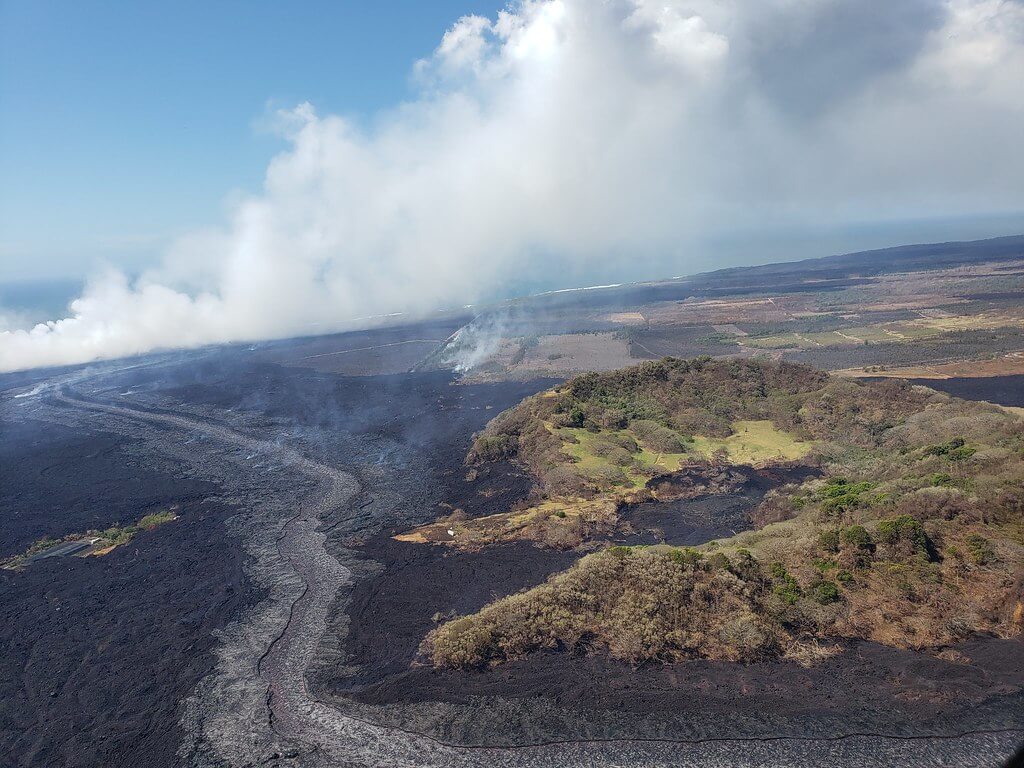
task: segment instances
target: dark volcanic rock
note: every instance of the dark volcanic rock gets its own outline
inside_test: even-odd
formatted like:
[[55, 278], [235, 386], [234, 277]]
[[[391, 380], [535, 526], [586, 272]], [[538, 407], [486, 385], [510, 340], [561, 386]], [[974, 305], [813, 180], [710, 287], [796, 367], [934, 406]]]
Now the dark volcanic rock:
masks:
[[1024, 375], [1008, 375], [991, 377], [936, 379], [909, 379], [913, 384], [920, 384], [954, 396], [971, 400], [984, 400], [1006, 406], [1024, 407]]
[[620, 516], [638, 535], [642, 543], [664, 543], [679, 546], [693, 546], [736, 534], [751, 527], [751, 514], [769, 490], [790, 483], [799, 483], [819, 472], [809, 466], [788, 466], [759, 469], [741, 466], [721, 468], [693, 468], [680, 472], [654, 478], [647, 484], [658, 491], [659, 501], [630, 505], [621, 510]]
[[0, 516], [0, 558], [23, 552], [28, 545], [45, 536], [57, 537], [90, 529], [103, 529], [112, 525], [132, 523], [154, 508], [168, 501], [201, 498], [217, 490], [211, 483], [154, 472], [133, 453], [140, 444], [113, 433], [79, 431], [48, 423], [28, 420], [5, 423], [0, 448], [0, 484], [3, 512]]
[[[444, 372], [351, 378], [270, 364], [245, 348], [182, 356], [168, 365], [109, 374], [90, 395], [118, 397], [129, 386], [135, 406], [184, 412], [295, 446], [324, 462], [358, 471], [364, 489], [355, 506], [330, 511], [323, 519], [328, 549], [354, 568], [359, 580], [333, 603], [327, 642], [309, 681], [315, 693], [364, 718], [431, 734], [446, 741], [476, 744], [519, 744], [572, 739], [827, 736], [858, 732], [915, 735], [1013, 727], [1024, 721], [1020, 643], [980, 638], [964, 645], [955, 661], [859, 643], [811, 670], [787, 663], [744, 666], [707, 662], [633, 668], [601, 658], [548, 653], [477, 672], [440, 671], [416, 663], [416, 648], [439, 614], [471, 612], [496, 597], [539, 583], [578, 556], [514, 544], [469, 554], [391, 541], [389, 533], [433, 520], [449, 505], [476, 517], [505, 509], [529, 493], [529, 477], [508, 464], [472, 475], [462, 462], [472, 435], [493, 416], [549, 382], [459, 386]], [[156, 428], [145, 442], [103, 432], [103, 417], [88, 417], [95, 431], [66, 426], [58, 409], [52, 426], [6, 421], [1, 467], [4, 544], [135, 518], [149, 507], [182, 501], [182, 519], [140, 536], [102, 559], [45, 561], [18, 573], [0, 572], [0, 765], [177, 765], [179, 704], [212, 667], [215, 634], [256, 599], [243, 580], [244, 554], [223, 521], [246, 510], [203, 495], [216, 493], [261, 504], [268, 498], [294, 498], [296, 478], [274, 476], [274, 457], [241, 455], [242, 474], [263, 478], [248, 496], [232, 493], [237, 478], [219, 476], [217, 486], [169, 471], [151, 453], [166, 436]], [[678, 541], [697, 541], [739, 521], [763, 489], [756, 483], [720, 509], [701, 497], [677, 513], [675, 530], [653, 517], [644, 522]], [[214, 448], [198, 436], [185, 447], [204, 460]], [[638, 524], [649, 511], [639, 508], [630, 512]], [[27, 430], [13, 442], [10, 429]]]
[[695, 661], [673, 664], [650, 664], [637, 668], [601, 657], [575, 657], [562, 653], [548, 653], [474, 672], [415, 667], [354, 693], [360, 703], [391, 706], [374, 712], [391, 724], [427, 732], [439, 738], [465, 744], [527, 744], [573, 739], [645, 738], [650, 739], [709, 740], [737, 738], [834, 738], [849, 734], [882, 734], [900, 736], [957, 735], [975, 730], [1016, 729], [1024, 716], [1024, 670], [1017, 661], [1024, 652], [1022, 642], [978, 638], [959, 647], [963, 655], [956, 662], [869, 643], [851, 643], [842, 653], [808, 669], [788, 661], [745, 665], [723, 662]]
[[[37, 563], [20, 572], [0, 572], [0, 763], [13, 766], [32, 765], [93, 766], [176, 765], [178, 703], [213, 666], [214, 629], [222, 626], [250, 600], [242, 576], [242, 553], [224, 531], [223, 519], [237, 511], [218, 501], [183, 503], [179, 519], [152, 531], [140, 532], [131, 542], [102, 557], [56, 559]], [[173, 480], [164, 477], [166, 491], [174, 490]]]
[[353, 591], [347, 610], [351, 622], [347, 643], [351, 663], [358, 665], [359, 671], [352, 679], [330, 681], [328, 688], [334, 695], [347, 689], [375, 683], [390, 675], [403, 674], [414, 660], [420, 641], [435, 624], [434, 617], [446, 619], [474, 612], [495, 599], [541, 583], [549, 574], [565, 569], [579, 556], [575, 553], [541, 550], [525, 542], [493, 547], [481, 552], [465, 553], [443, 547], [399, 542], [381, 536], [364, 549], [373, 559], [384, 564], [383, 570], [373, 577], [362, 580]]

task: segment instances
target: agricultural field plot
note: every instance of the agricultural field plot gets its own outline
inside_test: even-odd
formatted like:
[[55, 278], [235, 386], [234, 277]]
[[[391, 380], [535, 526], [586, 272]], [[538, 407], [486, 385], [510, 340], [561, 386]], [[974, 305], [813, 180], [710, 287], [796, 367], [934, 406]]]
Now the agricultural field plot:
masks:
[[764, 349], [808, 348], [878, 343], [899, 343], [911, 340], [935, 337], [943, 333], [942, 329], [931, 325], [932, 320], [916, 323], [897, 323], [861, 326], [853, 326], [825, 332], [793, 332], [763, 336], [749, 336], [738, 341], [741, 345]]
[[656, 359], [662, 357], [692, 357], [704, 354], [715, 356], [720, 355], [734, 354], [738, 351], [737, 334], [716, 330], [712, 325], [692, 325], [661, 326], [649, 329], [631, 328], [623, 332], [628, 342], [631, 356], [635, 359]]
[[752, 334], [737, 340], [740, 345], [763, 349], [809, 349], [817, 347], [889, 343], [902, 343], [927, 339], [935, 339], [945, 334], [977, 330], [991, 330], [1024, 326], [1024, 320], [1015, 312], [985, 312], [977, 314], [956, 314], [943, 310], [920, 310], [918, 319], [863, 325], [853, 325], [827, 331], [814, 332], [797, 330], [763, 335]]
[[859, 368], [851, 368], [834, 371], [835, 375], [852, 378], [873, 377], [885, 377], [915, 379], [932, 379], [939, 380], [955, 378], [980, 378], [1014, 376], [1024, 374], [1024, 350], [978, 360], [966, 360], [949, 363], [931, 365], [885, 366], [867, 366]]
[[751, 336], [744, 339], [739, 343], [746, 347], [771, 350], [778, 349], [807, 348], [822, 346], [822, 344], [811, 339], [808, 335], [795, 332], [759, 337]]
[[652, 326], [701, 324], [716, 325], [727, 325], [739, 323], [783, 322], [791, 319], [798, 313], [805, 316], [819, 311], [813, 294], [800, 294], [757, 298], [742, 298], [699, 300], [688, 300], [677, 302], [663, 302], [644, 307], [640, 310]]
[[611, 333], [596, 333], [592, 334], [565, 334], [542, 336], [534, 347], [528, 349], [519, 367], [538, 371], [569, 372], [592, 370], [610, 370], [629, 364], [631, 360], [627, 343]]
[[1024, 326], [1024, 313], [1018, 311], [984, 312], [977, 314], [956, 314], [946, 313], [942, 315], [936, 315], [930, 312], [922, 312], [923, 317], [919, 320], [907, 324], [908, 330], [920, 328], [933, 330], [939, 332], [947, 332], [971, 330], [980, 330]]

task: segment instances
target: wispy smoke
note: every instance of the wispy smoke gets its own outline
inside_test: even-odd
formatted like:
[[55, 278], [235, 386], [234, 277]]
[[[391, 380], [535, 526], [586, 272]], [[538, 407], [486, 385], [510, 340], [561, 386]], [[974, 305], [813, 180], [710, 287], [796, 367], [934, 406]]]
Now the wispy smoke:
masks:
[[427, 368], [436, 366], [462, 373], [468, 372], [492, 358], [499, 350], [507, 330], [507, 314], [503, 312], [481, 315], [454, 333], [424, 363]]
[[224, 228], [193, 234], [170, 249], [161, 267], [132, 282], [115, 273], [96, 277], [62, 320], [0, 335], [0, 370], [78, 362], [157, 349], [328, 330], [347, 318], [465, 303], [511, 279], [630, 260], [674, 274], [687, 271], [700, 245], [727, 231], [798, 222], [828, 223], [1024, 209], [1024, 155], [1018, 148], [1024, 129], [1024, 6], [1012, 0], [608, 0], [524, 0], [492, 19], [463, 17], [446, 33], [433, 55], [415, 66], [421, 94], [363, 129], [339, 116], [320, 116], [306, 103], [279, 117], [291, 145], [270, 163], [262, 192], [237, 204]]

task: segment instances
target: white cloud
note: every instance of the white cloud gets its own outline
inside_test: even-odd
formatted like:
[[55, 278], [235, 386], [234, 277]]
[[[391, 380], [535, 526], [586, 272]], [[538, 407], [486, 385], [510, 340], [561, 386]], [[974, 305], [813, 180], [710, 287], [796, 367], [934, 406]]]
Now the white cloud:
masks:
[[625, 26], [643, 30], [648, 34], [656, 50], [668, 61], [676, 64], [684, 70], [699, 74], [720, 64], [729, 51], [729, 39], [720, 32], [712, 31], [707, 20], [688, 3], [669, 0], [637, 0], [635, 9], [628, 18]]
[[235, 202], [225, 226], [185, 237], [168, 250], [162, 265], [133, 283], [114, 273], [93, 280], [64, 320], [0, 334], [0, 370], [83, 361], [169, 347], [290, 335], [347, 318], [463, 304], [516, 277], [573, 271], [634, 258], [643, 274], [688, 272], [701, 245], [734, 229], [756, 232], [759, 226], [947, 215], [1024, 208], [1024, 155], [1017, 148], [1024, 131], [1024, 26], [1020, 2], [900, 0], [526, 0], [489, 19], [466, 15], [446, 32], [434, 54], [416, 65], [423, 93], [365, 128], [303, 104], [276, 117], [291, 146], [271, 162], [260, 194]]
[[[462, 17], [454, 26], [445, 33], [434, 55], [434, 63], [450, 75], [463, 71], [479, 72], [480, 67], [484, 60], [489, 48], [488, 34], [492, 29], [492, 24], [488, 19], [474, 15]], [[422, 69], [429, 69], [432, 62], [422, 61], [417, 65]]]

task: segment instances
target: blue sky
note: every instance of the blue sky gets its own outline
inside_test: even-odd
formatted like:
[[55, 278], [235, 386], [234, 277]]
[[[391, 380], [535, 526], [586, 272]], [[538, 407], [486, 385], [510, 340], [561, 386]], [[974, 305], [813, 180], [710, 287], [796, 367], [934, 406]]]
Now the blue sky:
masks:
[[56, 2], [52, 0], [0, 0], [0, 280], [85, 274], [102, 258], [131, 269], [150, 261], [174, 236], [223, 219], [223, 201], [233, 189], [257, 190], [269, 159], [282, 147], [279, 139], [258, 127], [269, 105], [285, 108], [308, 99], [323, 113], [367, 116], [408, 96], [412, 63], [433, 51], [446, 28], [466, 12], [493, 15], [504, 3], [475, 0], [376, 0], [369, 2], [176, 1], [172, 2]]
[[[496, 2], [108, 2], [0, 0], [0, 279], [90, 276], [74, 303], [46, 300], [58, 322], [39, 326], [0, 291], [0, 354], [14, 367], [61, 364], [156, 349], [302, 334], [392, 312], [416, 314], [537, 290], [684, 275], [725, 266], [796, 259], [905, 243], [989, 237], [1024, 232], [1024, 89], [1024, 3], [986, 0], [731, 0], [519, 0], [501, 9]], [[268, 133], [269, 116], [288, 114], [286, 135]]]
[[[320, 115], [336, 114], [364, 120], [417, 95], [410, 76], [414, 62], [431, 54], [447, 29], [465, 14], [493, 17], [505, 4], [499, 0], [381, 0], [374, 2], [197, 2], [57, 2], [53, 0], [0, 0], [0, 281], [39, 278], [83, 278], [107, 263], [134, 273], [153, 263], [181, 235], [225, 221], [225, 206], [241, 192], [258, 192], [269, 161], [286, 146], [281, 138], [260, 127], [271, 110], [310, 101]], [[796, 257], [882, 246], [897, 242], [982, 237], [1021, 231], [1024, 219], [1015, 203], [994, 205], [968, 196], [965, 206], [941, 213], [909, 206], [857, 213], [855, 205], [836, 222], [818, 220], [760, 221], [753, 231], [729, 228], [711, 238], [702, 267]], [[614, 262], [589, 266], [581, 280], [629, 279], [633, 267]], [[879, 9], [864, 10], [880, 46], [897, 51], [908, 47], [905, 36], [888, 41]], [[856, 50], [843, 61], [876, 60], [872, 47], [851, 32], [839, 39]], [[851, 79], [834, 82], [832, 92]], [[774, 53], [771, 62], [791, 54]]]

